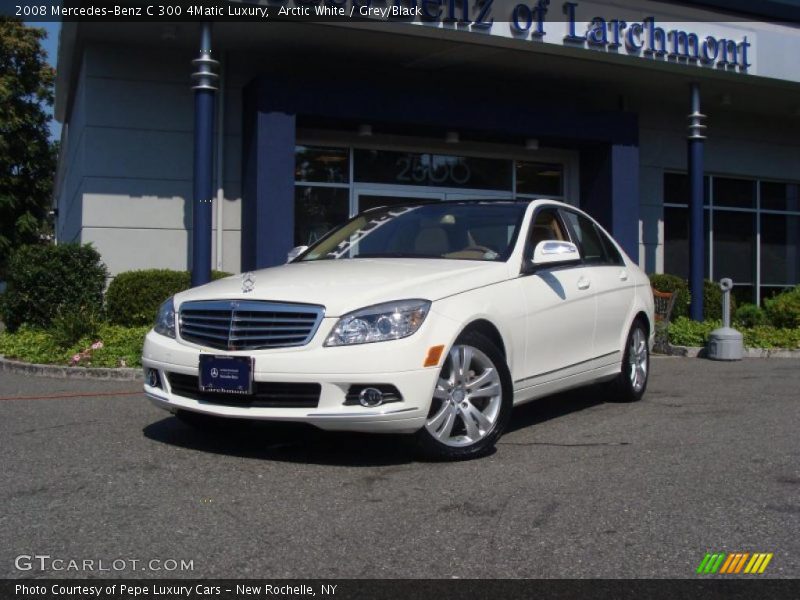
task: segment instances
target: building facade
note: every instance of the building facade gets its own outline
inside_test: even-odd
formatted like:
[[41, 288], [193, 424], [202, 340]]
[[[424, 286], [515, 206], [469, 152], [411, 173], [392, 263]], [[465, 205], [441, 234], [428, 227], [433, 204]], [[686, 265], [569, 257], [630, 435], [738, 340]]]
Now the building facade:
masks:
[[[708, 278], [732, 277], [739, 300], [756, 302], [800, 280], [800, 68], [800, 26], [782, 19], [782, 3], [764, 2], [759, 15], [720, 11], [716, 2], [682, 4], [652, 1], [625, 8], [614, 2], [564, 2], [494, 5], [492, 17], [478, 15], [459, 3], [425, 4], [429, 18], [390, 23], [304, 22], [214, 22], [210, 56], [218, 61], [214, 129], [211, 259], [213, 268], [233, 272], [280, 264], [292, 246], [308, 244], [361, 209], [419, 198], [444, 201], [473, 198], [558, 198], [593, 213], [647, 271], [689, 276], [689, 189], [687, 147], [691, 85], [699, 86], [704, 129], [704, 269]], [[58, 242], [93, 242], [113, 273], [144, 268], [191, 269], [195, 138], [192, 61], [199, 54], [200, 23], [64, 23], [60, 40], [56, 114], [64, 126], [56, 190]]]

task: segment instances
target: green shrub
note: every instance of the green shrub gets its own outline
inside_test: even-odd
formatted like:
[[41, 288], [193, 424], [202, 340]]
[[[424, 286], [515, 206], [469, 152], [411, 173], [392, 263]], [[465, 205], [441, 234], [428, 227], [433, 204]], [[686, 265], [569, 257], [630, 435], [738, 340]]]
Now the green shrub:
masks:
[[677, 292], [677, 297], [672, 311], [671, 320], [675, 319], [682, 316], [687, 317], [689, 313], [690, 296], [687, 281], [677, 276], [668, 274], [650, 274], [651, 286], [659, 291], [666, 292]]
[[778, 328], [770, 326], [759, 326], [751, 328], [746, 328], [741, 330], [743, 334], [745, 346], [753, 348], [783, 348], [796, 349], [800, 348], [800, 328]]
[[[103, 347], [92, 352], [88, 362], [80, 361], [84, 366], [103, 367], [141, 367], [141, 355], [145, 336], [150, 329], [150, 325], [138, 327], [128, 327], [106, 324], [99, 329], [97, 339], [103, 343]], [[84, 344], [83, 348], [89, 347]]]
[[[159, 307], [169, 297], [190, 287], [190, 272], [161, 269], [151, 269], [125, 272], [116, 276], [109, 286], [106, 295], [106, 314], [110, 323], [127, 327], [152, 325]], [[229, 276], [229, 273], [213, 271], [211, 276], [214, 280]]]
[[721, 326], [721, 321], [709, 321], [697, 322], [692, 320], [687, 317], [679, 317], [668, 324], [668, 332], [670, 343], [674, 345], [685, 346], [704, 346], [711, 331]]
[[792, 328], [796, 328], [800, 327], [800, 285], [765, 301], [765, 311], [769, 320], [774, 327]]
[[70, 244], [21, 246], [13, 253], [8, 263], [6, 292], [3, 296], [0, 313], [10, 332], [25, 324], [35, 327], [48, 327], [57, 315], [77, 310], [101, 313], [103, 292], [107, 275], [106, 266], [101, 262], [99, 253], [89, 245]]
[[[681, 317], [688, 317], [690, 312], [691, 295], [687, 281], [680, 277], [668, 274], [650, 274], [651, 287], [663, 292], [677, 292], [677, 297], [672, 312], [671, 321]], [[708, 280], [704, 280], [704, 320], [722, 320], [722, 293], [718, 283]], [[735, 314], [736, 306], [735, 297], [731, 296], [731, 314]]]
[[769, 321], [766, 314], [763, 309], [754, 304], [746, 303], [741, 306], [737, 309], [733, 320], [736, 325], [743, 328], [751, 328], [769, 325]]
[[[54, 331], [32, 328], [23, 324], [15, 333], [8, 332], [0, 333], [0, 355], [32, 363], [69, 365], [73, 364], [79, 367], [141, 367], [141, 354], [144, 338], [150, 326], [128, 328], [105, 324], [100, 324], [97, 329], [95, 336], [85, 337], [67, 346], [59, 346]], [[72, 358], [85, 351], [85, 356], [75, 363]], [[97, 342], [102, 342], [97, 349], [90, 349]]]
[[90, 308], [82, 307], [77, 309], [64, 310], [55, 316], [48, 330], [59, 347], [64, 348], [69, 348], [85, 338], [96, 338], [100, 327], [103, 322], [101, 314]]
[[14, 333], [6, 331], [0, 334], [0, 355], [33, 363], [50, 363], [67, 364], [70, 354], [68, 349], [59, 348], [50, 332], [22, 324]]
[[[704, 301], [703, 311], [705, 320], [722, 320], [722, 292], [719, 283], [708, 280], [704, 280]], [[730, 296], [731, 312], [732, 316], [736, 314], [736, 300], [732, 293]]]
[[[795, 349], [800, 348], [800, 328], [778, 328], [771, 326], [760, 325], [752, 327], [743, 327], [739, 330], [743, 333], [744, 346], [752, 348], [784, 348]], [[717, 320], [713, 321], [696, 322], [686, 317], [682, 317], [669, 324], [668, 330], [670, 344], [682, 346], [705, 346], [709, 334], [715, 329], [721, 326], [721, 322]]]

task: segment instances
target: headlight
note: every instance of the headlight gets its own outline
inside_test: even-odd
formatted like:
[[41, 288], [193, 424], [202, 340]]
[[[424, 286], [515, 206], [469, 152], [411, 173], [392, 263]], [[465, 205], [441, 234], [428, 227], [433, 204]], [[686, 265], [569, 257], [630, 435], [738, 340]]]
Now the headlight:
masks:
[[159, 308], [154, 326], [154, 330], [160, 334], [172, 338], [176, 338], [175, 315], [173, 297], [169, 297]]
[[426, 300], [414, 299], [386, 303], [364, 308], [342, 316], [337, 323], [325, 342], [324, 346], [338, 346], [369, 343], [399, 339], [410, 336], [418, 330], [429, 311], [431, 303]]

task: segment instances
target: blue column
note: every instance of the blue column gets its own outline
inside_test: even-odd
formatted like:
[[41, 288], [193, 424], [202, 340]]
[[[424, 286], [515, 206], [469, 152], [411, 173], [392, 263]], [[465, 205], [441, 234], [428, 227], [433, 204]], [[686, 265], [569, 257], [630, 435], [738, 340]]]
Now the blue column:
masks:
[[197, 70], [192, 76], [195, 81], [194, 90], [194, 150], [193, 173], [193, 219], [191, 273], [191, 283], [193, 287], [208, 283], [211, 279], [212, 214], [213, 194], [213, 163], [214, 141], [213, 137], [216, 83], [217, 76], [212, 70], [219, 63], [211, 58], [211, 25], [205, 22], [201, 26], [200, 56], [192, 61]]
[[286, 263], [286, 254], [294, 245], [294, 184], [296, 121], [294, 114], [257, 106], [259, 102], [252, 88], [245, 92], [245, 115], [243, 177], [242, 242], [242, 271], [264, 268]]
[[613, 236], [632, 260], [638, 263], [639, 249], [639, 147], [633, 144], [607, 144], [584, 149], [580, 155], [580, 175], [581, 207], [599, 221]]
[[639, 211], [640, 205], [639, 182], [640, 175], [638, 146], [614, 144], [611, 148], [612, 174], [611, 204], [612, 216], [612, 234], [628, 255], [636, 264], [639, 260]]
[[689, 205], [690, 214], [689, 253], [690, 260], [689, 271], [689, 285], [691, 297], [690, 316], [694, 321], [702, 321], [704, 316], [703, 297], [704, 273], [704, 210], [703, 206], [704, 196], [704, 188], [703, 184], [704, 170], [703, 156], [704, 152], [705, 126], [702, 122], [706, 117], [700, 111], [700, 91], [697, 83], [692, 83], [690, 88], [691, 108], [692, 112], [689, 116], [688, 157], [688, 171], [690, 192]]

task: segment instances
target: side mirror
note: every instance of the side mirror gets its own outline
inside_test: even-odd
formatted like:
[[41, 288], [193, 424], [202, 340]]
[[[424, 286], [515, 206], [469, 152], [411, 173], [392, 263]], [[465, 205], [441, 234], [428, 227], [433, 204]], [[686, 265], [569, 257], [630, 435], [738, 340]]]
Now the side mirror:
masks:
[[301, 254], [307, 250], [308, 246], [303, 245], [295, 247], [287, 253], [287, 263], [291, 262]]
[[540, 242], [535, 246], [532, 262], [533, 267], [548, 266], [576, 262], [580, 260], [580, 254], [576, 245], [570, 242], [549, 240]]

